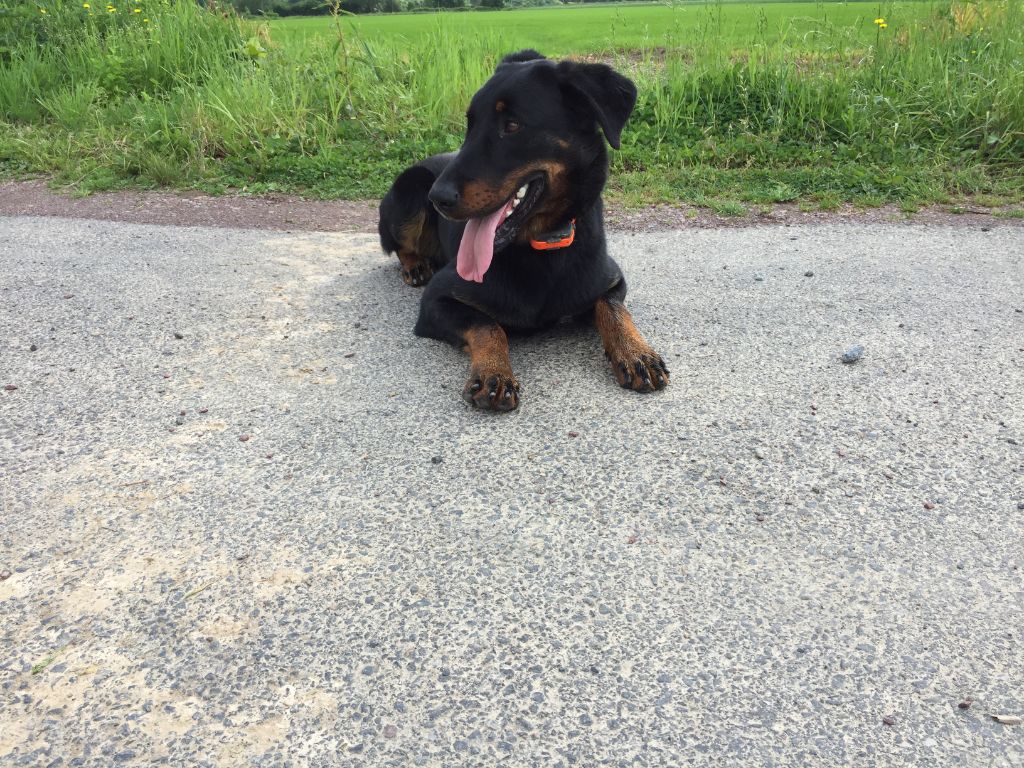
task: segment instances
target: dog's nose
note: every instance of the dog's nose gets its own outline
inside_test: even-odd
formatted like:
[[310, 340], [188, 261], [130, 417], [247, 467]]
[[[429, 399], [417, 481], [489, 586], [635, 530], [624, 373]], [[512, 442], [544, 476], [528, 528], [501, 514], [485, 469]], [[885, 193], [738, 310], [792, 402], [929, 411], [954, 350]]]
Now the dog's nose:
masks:
[[455, 207], [459, 200], [459, 194], [456, 185], [446, 180], [438, 179], [433, 185], [428, 195], [429, 200], [441, 211], [449, 211]]

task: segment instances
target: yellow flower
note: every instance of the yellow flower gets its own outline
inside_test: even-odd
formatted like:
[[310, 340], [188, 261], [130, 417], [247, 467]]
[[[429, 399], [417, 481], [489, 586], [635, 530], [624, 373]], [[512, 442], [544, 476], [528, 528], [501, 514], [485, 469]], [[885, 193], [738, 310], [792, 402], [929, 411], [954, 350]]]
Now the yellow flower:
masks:
[[879, 28], [882, 29], [888, 28], [886, 27], [888, 26], [887, 24], [883, 22], [884, 23], [879, 24]]
[[44, 15], [48, 12], [43, 8], [39, 8], [40, 13]]
[[133, 13], [138, 14], [140, 14], [142, 9], [136, 8], [133, 10]]
[[142, 22], [147, 24], [151, 21], [147, 18], [144, 18]]
[[85, 9], [90, 9], [91, 7], [89, 3], [83, 3], [82, 7]]
[[881, 26], [885, 24], [885, 22], [884, 18], [876, 18], [873, 23], [877, 25]]

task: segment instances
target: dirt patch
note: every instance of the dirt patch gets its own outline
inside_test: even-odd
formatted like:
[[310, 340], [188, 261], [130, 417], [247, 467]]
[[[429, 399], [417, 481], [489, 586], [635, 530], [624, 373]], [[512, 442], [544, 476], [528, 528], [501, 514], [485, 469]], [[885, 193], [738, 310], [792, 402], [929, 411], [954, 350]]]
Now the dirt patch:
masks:
[[[280, 195], [254, 197], [238, 195], [213, 196], [193, 191], [121, 191], [97, 193], [87, 197], [70, 197], [50, 190], [44, 181], [0, 182], [0, 215], [22, 215], [88, 218], [146, 224], [223, 227], [288, 231], [376, 231], [378, 201], [327, 201]], [[935, 206], [907, 215], [893, 205], [868, 210], [847, 206], [835, 211], [801, 211], [797, 205], [777, 205], [741, 216], [721, 216], [701, 207], [660, 205], [631, 210], [612, 203], [606, 206], [606, 221], [611, 230], [634, 232], [680, 229], [849, 222], [864, 223], [956, 224], [962, 226], [1024, 226], [1024, 218], [1000, 218], [987, 209], [962, 206], [964, 213], [952, 213], [949, 207]]]

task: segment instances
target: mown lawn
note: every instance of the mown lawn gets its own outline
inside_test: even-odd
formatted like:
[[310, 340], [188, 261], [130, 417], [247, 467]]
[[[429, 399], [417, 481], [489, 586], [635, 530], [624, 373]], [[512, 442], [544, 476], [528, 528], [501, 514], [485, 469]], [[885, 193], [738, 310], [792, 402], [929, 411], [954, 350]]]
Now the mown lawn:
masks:
[[[715, 3], [689, 2], [672, 4], [565, 7], [554, 6], [517, 10], [472, 12], [412, 13], [347, 17], [345, 25], [367, 40], [417, 43], [442, 24], [454, 37], [487, 35], [496, 37], [508, 48], [534, 47], [549, 56], [610, 51], [642, 50], [662, 46], [692, 45], [698, 40], [713, 36], [717, 45], [740, 53], [758, 45], [785, 46], [793, 50], [816, 50], [822, 46], [821, 34], [830, 35], [829, 44], [864, 48], [876, 41], [875, 19], [881, 6], [878, 2], [807, 2], [733, 2]], [[302, 43], [312, 38], [335, 35], [335, 23], [329, 16], [281, 18], [270, 22], [271, 35], [284, 43]], [[903, 27], [928, 15], [935, 7], [929, 2], [884, 3], [890, 28]]]
[[248, 21], [204, 10], [189, 0], [147, 0], [107, 7], [45, 1], [0, 11], [0, 176], [45, 174], [79, 191], [129, 186], [165, 186], [295, 192], [320, 197], [371, 198], [382, 195], [396, 172], [419, 157], [459, 146], [465, 105], [504, 53], [521, 47], [591, 56], [614, 63], [636, 80], [640, 98], [613, 162], [611, 194], [628, 203], [696, 203], [727, 212], [780, 201], [827, 209], [848, 202], [867, 206], [895, 202], [905, 208], [969, 198], [999, 205], [1024, 200], [1024, 18], [1020, 0], [900, 3], [734, 3], [556, 8], [512, 11]]

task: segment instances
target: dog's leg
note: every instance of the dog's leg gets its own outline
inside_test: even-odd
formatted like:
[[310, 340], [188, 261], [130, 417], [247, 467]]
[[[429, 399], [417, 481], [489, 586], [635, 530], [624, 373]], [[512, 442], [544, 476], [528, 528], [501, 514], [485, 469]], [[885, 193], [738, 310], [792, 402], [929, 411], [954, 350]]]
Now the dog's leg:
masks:
[[519, 384], [512, 371], [506, 333], [497, 323], [486, 325], [476, 325], [463, 331], [464, 349], [470, 356], [470, 374], [463, 390], [463, 398], [476, 408], [503, 411], [515, 410], [519, 403]]
[[456, 278], [443, 271], [428, 288], [422, 300], [420, 314], [415, 330], [417, 335], [446, 341], [466, 351], [470, 357], [470, 372], [463, 389], [463, 398], [476, 408], [499, 411], [510, 411], [518, 408], [520, 387], [511, 367], [507, 336], [503, 328], [488, 315], [445, 292]]
[[381, 203], [379, 229], [382, 248], [387, 252], [397, 254], [401, 267], [401, 275], [404, 282], [414, 287], [424, 286], [430, 280], [441, 257], [441, 248], [436, 229], [436, 215], [426, 196], [435, 178], [433, 171], [421, 166], [413, 166], [398, 177]]
[[623, 280], [596, 302], [594, 309], [594, 319], [615, 376], [621, 387], [640, 392], [649, 392], [662, 389], [669, 383], [669, 372], [662, 358], [647, 342], [639, 332], [623, 302], [625, 291], [625, 285]]

